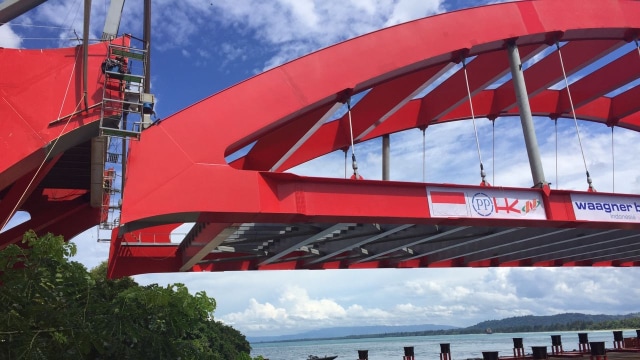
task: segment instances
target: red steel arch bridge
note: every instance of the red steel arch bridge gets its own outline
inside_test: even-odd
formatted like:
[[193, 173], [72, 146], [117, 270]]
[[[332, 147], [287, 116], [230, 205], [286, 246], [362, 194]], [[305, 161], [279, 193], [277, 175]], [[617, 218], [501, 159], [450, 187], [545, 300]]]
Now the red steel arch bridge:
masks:
[[[104, 208], [116, 208], [118, 215], [112, 222], [109, 275], [114, 277], [148, 272], [376, 268], [522, 266], [639, 266], [640, 258], [640, 195], [595, 192], [586, 180], [584, 191], [551, 189], [542, 169], [532, 116], [588, 121], [635, 131], [640, 131], [640, 88], [636, 82], [640, 76], [640, 2], [629, 0], [535, 0], [510, 2], [446, 13], [391, 27], [331, 46], [270, 70], [202, 100], [148, 127], [142, 107], [148, 94], [141, 92], [132, 105], [129, 83], [137, 81], [136, 74], [119, 75], [104, 69], [105, 58], [124, 62], [136, 60], [129, 36], [89, 46], [87, 87], [71, 70], [82, 63], [77, 48], [41, 51], [0, 49], [5, 76], [0, 81], [0, 152], [0, 220], [7, 221], [17, 209], [27, 211], [32, 219], [0, 234], [0, 246], [16, 243], [27, 228], [63, 234], [68, 238], [110, 219]], [[284, 172], [293, 167], [326, 154], [408, 129], [425, 129], [457, 120], [509, 118], [512, 127], [521, 127], [532, 175], [531, 187], [509, 188], [479, 184], [448, 184], [307, 177]], [[112, 206], [108, 150], [99, 139], [109, 136], [129, 139], [124, 182], [117, 206]], [[115, 123], [126, 111], [142, 113], [139, 131]], [[172, 242], [169, 233], [184, 223], [195, 223], [180, 243]], [[605, 64], [585, 74], [583, 70], [600, 61]], [[61, 93], [70, 97], [59, 111]], [[570, 86], [552, 86], [570, 78]], [[31, 104], [37, 91], [39, 107]], [[114, 42], [123, 49], [112, 52]], [[121, 85], [108, 83], [114, 77]]]

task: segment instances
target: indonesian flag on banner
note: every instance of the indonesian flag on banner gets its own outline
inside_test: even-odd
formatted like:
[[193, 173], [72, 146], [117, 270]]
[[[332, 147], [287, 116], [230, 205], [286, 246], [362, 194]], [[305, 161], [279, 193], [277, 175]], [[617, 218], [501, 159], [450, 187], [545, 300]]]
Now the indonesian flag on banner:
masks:
[[428, 190], [429, 204], [432, 217], [469, 217], [470, 215], [466, 200], [465, 192], [460, 191], [442, 191]]

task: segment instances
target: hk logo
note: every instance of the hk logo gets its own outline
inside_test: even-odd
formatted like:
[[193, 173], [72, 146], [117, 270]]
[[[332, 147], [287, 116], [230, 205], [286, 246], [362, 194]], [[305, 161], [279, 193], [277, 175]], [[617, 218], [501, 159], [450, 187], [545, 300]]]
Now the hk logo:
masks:
[[491, 216], [495, 213], [497, 215], [501, 214], [508, 215], [520, 215], [527, 214], [534, 211], [542, 205], [539, 200], [524, 201], [524, 206], [520, 205], [519, 199], [512, 199], [505, 197], [498, 198], [496, 197], [491, 197], [484, 193], [476, 193], [472, 199], [472, 209], [479, 215], [485, 217]]

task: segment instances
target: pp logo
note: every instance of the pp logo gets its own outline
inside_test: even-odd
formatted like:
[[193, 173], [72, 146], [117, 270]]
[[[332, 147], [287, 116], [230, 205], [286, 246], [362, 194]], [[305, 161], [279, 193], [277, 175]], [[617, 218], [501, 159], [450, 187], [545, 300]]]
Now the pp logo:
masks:
[[478, 215], [483, 216], [489, 216], [493, 213], [494, 209], [494, 205], [492, 199], [487, 195], [483, 193], [476, 193], [472, 199], [472, 206], [474, 210]]

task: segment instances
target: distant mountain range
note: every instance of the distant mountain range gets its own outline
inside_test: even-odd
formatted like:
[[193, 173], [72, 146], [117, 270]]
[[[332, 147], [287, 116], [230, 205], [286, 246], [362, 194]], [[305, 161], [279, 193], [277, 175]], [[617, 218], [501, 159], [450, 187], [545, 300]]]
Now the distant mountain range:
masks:
[[633, 320], [632, 322], [626, 321], [631, 324], [636, 322], [640, 322], [640, 313], [634, 313], [623, 315], [606, 315], [600, 314], [596, 315], [592, 315], [577, 313], [564, 313], [550, 316], [523, 316], [506, 318], [501, 320], [494, 320], [484, 321], [470, 327], [465, 328], [465, 330], [471, 330], [482, 331], [490, 327], [493, 331], [506, 332], [547, 331], [564, 330], [585, 329], [597, 324], [605, 324], [609, 322], [623, 322], [627, 320]]
[[569, 331], [582, 330], [629, 328], [635, 328], [640, 329], [640, 313], [633, 313], [625, 315], [592, 315], [576, 313], [565, 313], [551, 316], [526, 316], [512, 317], [499, 320], [492, 320], [484, 321], [472, 326], [464, 328], [446, 325], [435, 325], [431, 324], [400, 326], [377, 326], [339, 327], [320, 329], [292, 335], [252, 337], [246, 337], [251, 342], [266, 342], [289, 341], [308, 339], [344, 338], [349, 337], [353, 338], [379, 336], [413, 336], [432, 335], [465, 334], [485, 332], [488, 328], [495, 332], [504, 332]]
[[445, 330], [456, 329], [457, 327], [446, 325], [422, 324], [424, 325], [390, 326], [365, 326], [343, 327], [336, 327], [320, 329], [291, 335], [251, 337], [247, 335], [247, 339], [251, 342], [266, 342], [287, 341], [307, 339], [335, 338], [370, 335], [412, 332]]

